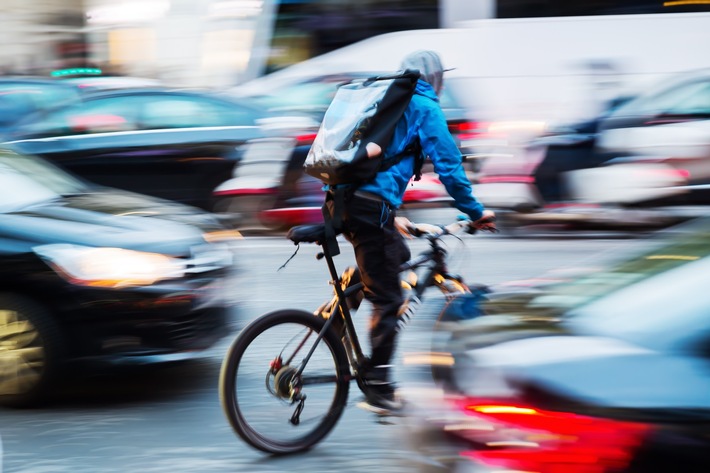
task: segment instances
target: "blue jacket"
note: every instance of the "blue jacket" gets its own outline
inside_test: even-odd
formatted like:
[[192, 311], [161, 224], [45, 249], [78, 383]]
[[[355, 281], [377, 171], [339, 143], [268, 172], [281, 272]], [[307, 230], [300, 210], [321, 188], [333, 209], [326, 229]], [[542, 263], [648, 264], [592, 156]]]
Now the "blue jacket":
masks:
[[[433, 88], [425, 81], [419, 80], [410, 103], [403, 116], [398, 122], [391, 142], [386, 151], [385, 156], [393, 156], [402, 152], [418, 136], [425, 156], [429, 157], [433, 163], [435, 171], [448, 192], [455, 201], [456, 208], [465, 213], [475, 221], [482, 216], [483, 206], [473, 195], [471, 186], [463, 168], [461, 154], [448, 130], [447, 123]], [[414, 173], [414, 156], [404, 158], [401, 162], [384, 171], [378, 173], [374, 180], [361, 186], [360, 189], [380, 196], [396, 208], [401, 206], [404, 193], [409, 182]]]

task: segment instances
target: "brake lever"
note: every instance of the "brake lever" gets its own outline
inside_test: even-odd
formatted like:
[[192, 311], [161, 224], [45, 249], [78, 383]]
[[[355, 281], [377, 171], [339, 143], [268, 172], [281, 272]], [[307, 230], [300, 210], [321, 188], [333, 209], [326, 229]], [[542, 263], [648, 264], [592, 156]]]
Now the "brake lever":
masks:
[[481, 231], [492, 233], [499, 233], [499, 229], [495, 225], [496, 217], [490, 217], [480, 221], [475, 225], [472, 223], [466, 232], [473, 235], [479, 231]]

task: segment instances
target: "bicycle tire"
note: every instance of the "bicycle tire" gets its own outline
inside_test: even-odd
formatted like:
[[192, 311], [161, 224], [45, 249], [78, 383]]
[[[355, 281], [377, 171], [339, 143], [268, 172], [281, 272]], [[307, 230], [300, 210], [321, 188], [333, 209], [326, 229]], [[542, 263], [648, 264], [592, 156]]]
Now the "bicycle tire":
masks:
[[[322, 440], [330, 433], [340, 418], [347, 403], [350, 371], [347, 355], [340, 339], [333, 330], [329, 329], [319, 343], [319, 347], [326, 347], [332, 359], [334, 372], [334, 391], [331, 402], [322, 418], [313, 429], [293, 440], [287, 440], [271, 437], [259, 431], [254, 422], [249, 420], [246, 413], [257, 415], [255, 409], [248, 409], [247, 404], [252, 401], [256, 403], [276, 400], [273, 406], [286, 405], [289, 401], [279, 397], [269, 386], [269, 373], [274, 367], [269, 363], [269, 368], [264, 364], [266, 376], [266, 388], [260, 396], [268, 396], [259, 400], [246, 393], [240, 398], [238, 391], [240, 387], [238, 379], [241, 370], [246, 370], [250, 361], [245, 359], [245, 353], [260, 336], [272, 329], [289, 326], [300, 327], [318, 334], [322, 332], [326, 320], [307, 312], [295, 310], [281, 310], [264, 315], [252, 322], [243, 330], [231, 345], [223, 361], [220, 372], [219, 385], [220, 401], [226, 416], [234, 431], [248, 444], [257, 449], [270, 454], [281, 455], [301, 452], [309, 449]], [[262, 357], [259, 363], [274, 360], [272, 352]], [[322, 352], [315, 352], [305, 369], [314, 364], [315, 356]], [[283, 433], [299, 425], [279, 428], [279, 433]], [[272, 343], [273, 335], [265, 339]], [[243, 387], [246, 389], [248, 384], [245, 380]], [[274, 383], [278, 383], [278, 378], [274, 377]], [[314, 343], [307, 343], [308, 349]], [[310, 407], [306, 404], [304, 412]], [[268, 407], [267, 411], [277, 407]]]

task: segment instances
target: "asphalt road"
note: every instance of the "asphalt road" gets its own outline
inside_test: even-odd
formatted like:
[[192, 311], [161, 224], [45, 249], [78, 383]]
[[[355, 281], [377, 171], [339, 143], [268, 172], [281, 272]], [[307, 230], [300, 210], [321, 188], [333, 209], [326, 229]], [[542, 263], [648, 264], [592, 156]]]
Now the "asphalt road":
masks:
[[[0, 410], [0, 429], [4, 450], [4, 473], [88, 473], [139, 472], [143, 473], [292, 472], [408, 472], [417, 454], [408, 448], [406, 426], [400, 421], [383, 425], [370, 413], [354, 407], [361, 396], [353, 384], [350, 394], [350, 405], [333, 432], [315, 449], [303, 455], [274, 458], [251, 449], [235, 436], [222, 413], [217, 392], [219, 366], [231, 339], [242, 326], [262, 313], [279, 308], [313, 309], [330, 295], [325, 265], [315, 258], [317, 247], [302, 244], [296, 257], [282, 270], [277, 270], [297, 248], [283, 238], [257, 237], [243, 240], [237, 249], [239, 277], [230, 293], [234, 302], [234, 331], [198, 361], [183, 365], [105, 374], [88, 380], [75, 380], [47, 407], [29, 410]], [[595, 265], [641, 245], [642, 241], [631, 238], [609, 238], [605, 235], [588, 238], [569, 238], [565, 237], [514, 239], [482, 235], [462, 237], [464, 241], [450, 240], [451, 270], [462, 275], [469, 282], [481, 282], [497, 287], [510, 279], [525, 280], [555, 269]], [[401, 338], [398, 357], [411, 346], [426, 340], [426, 332], [412, 330]], [[417, 315], [425, 325], [441, 301], [435, 297], [428, 300]], [[340, 269], [353, 262], [350, 247], [343, 243], [343, 254], [336, 259]], [[364, 331], [367, 309], [365, 303], [357, 320], [365, 341]], [[411, 245], [413, 253], [424, 248], [424, 242], [414, 241]]]

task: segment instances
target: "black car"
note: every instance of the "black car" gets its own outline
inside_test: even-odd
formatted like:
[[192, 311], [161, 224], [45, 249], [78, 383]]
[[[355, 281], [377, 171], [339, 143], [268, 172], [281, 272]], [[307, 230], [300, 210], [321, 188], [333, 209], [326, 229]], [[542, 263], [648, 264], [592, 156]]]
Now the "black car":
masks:
[[176, 360], [193, 357], [211, 346], [228, 332], [228, 306], [224, 299], [223, 288], [232, 272], [231, 234], [209, 213], [179, 204], [123, 191], [91, 185], [38, 158], [2, 149], [0, 157], [0, 253], [3, 263], [0, 270], [0, 405], [30, 404], [45, 397], [69, 365], [147, 363]]
[[212, 211], [212, 190], [231, 177], [240, 156], [240, 147], [250, 140], [263, 137], [264, 133], [257, 121], [266, 117], [263, 112], [232, 100], [213, 94], [162, 89], [123, 89], [86, 94], [78, 103], [32, 115], [12, 129], [8, 136], [8, 145], [21, 152], [41, 156], [67, 170], [95, 183], [180, 202]]
[[455, 362], [446, 369], [438, 368], [438, 386], [446, 386], [445, 394], [436, 399], [424, 397], [420, 405], [415, 443], [431, 457], [424, 471], [509, 471], [615, 473], [649, 473], [674, 471], [710, 472], [710, 295], [706, 289], [710, 260], [710, 219], [703, 218], [655, 239], [638, 242], [642, 249], [633, 257], [545, 283], [530, 290], [492, 296], [482, 307], [485, 315], [453, 326], [439, 334], [439, 351], [447, 351]]
[[11, 76], [7, 77], [0, 77], [0, 139], [22, 119], [36, 112], [53, 108], [60, 104], [77, 102], [80, 97], [80, 90], [76, 85], [46, 78], [34, 77]]

